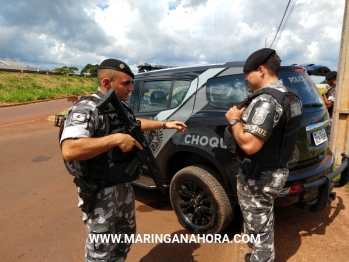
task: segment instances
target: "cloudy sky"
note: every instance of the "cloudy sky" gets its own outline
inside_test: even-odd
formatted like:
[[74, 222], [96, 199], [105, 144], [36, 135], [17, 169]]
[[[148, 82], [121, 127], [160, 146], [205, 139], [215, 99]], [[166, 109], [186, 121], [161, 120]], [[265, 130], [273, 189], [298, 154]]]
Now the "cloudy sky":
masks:
[[[273, 47], [281, 57], [283, 65], [312, 63], [326, 65], [332, 70], [337, 70], [341, 38], [345, 0], [133, 0], [76, 0], [72, 1], [60, 0], [51, 1], [47, 0], [0, 0], [0, 60], [18, 61], [25, 65], [35, 66], [41, 69], [73, 65], [81, 69], [88, 63], [98, 64], [106, 58], [116, 58], [126, 61], [135, 72], [138, 62], [146, 62], [165, 65], [183, 66], [188, 65], [224, 63], [230, 61], [243, 61], [256, 49], [270, 46], [275, 38]], [[275, 39], [283, 15], [287, 23], [280, 26], [281, 35]], [[288, 11], [284, 13], [288, 4]]]

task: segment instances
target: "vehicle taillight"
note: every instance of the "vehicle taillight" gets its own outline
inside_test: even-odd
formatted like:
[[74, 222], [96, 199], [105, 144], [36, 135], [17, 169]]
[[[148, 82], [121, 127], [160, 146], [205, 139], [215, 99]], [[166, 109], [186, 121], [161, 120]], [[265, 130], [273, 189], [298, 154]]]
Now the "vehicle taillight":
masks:
[[289, 190], [289, 194], [296, 193], [302, 190], [302, 185], [297, 185], [295, 186], [291, 186]]
[[299, 68], [295, 68], [295, 72], [302, 72], [303, 74], [304, 70], [300, 68]]

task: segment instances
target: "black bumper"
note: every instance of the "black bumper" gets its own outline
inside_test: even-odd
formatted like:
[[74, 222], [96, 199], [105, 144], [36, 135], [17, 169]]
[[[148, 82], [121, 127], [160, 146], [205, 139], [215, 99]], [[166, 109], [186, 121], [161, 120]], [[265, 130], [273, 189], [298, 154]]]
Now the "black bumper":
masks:
[[[323, 210], [331, 201], [335, 199], [335, 193], [332, 192], [333, 187], [341, 187], [347, 184], [349, 180], [349, 172], [348, 163], [349, 159], [348, 154], [342, 153], [342, 163], [336, 170], [331, 173], [327, 175], [322, 177], [316, 181], [302, 185], [302, 193], [312, 188], [318, 188], [318, 192], [317, 197], [310, 201], [306, 203], [298, 203], [294, 206], [313, 212], [317, 212]], [[332, 179], [339, 175], [341, 173], [340, 180], [333, 182]]]

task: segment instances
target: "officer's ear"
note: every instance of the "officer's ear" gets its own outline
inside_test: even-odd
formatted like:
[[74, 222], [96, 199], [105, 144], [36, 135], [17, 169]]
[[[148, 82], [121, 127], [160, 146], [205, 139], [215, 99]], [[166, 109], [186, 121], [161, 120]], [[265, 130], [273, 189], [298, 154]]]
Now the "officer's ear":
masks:
[[103, 88], [104, 87], [108, 89], [111, 87], [111, 82], [110, 78], [103, 78], [102, 81]]
[[260, 75], [262, 78], [266, 73], [267, 68], [263, 65], [260, 65], [257, 69], [257, 71]]
[[260, 65], [258, 69], [260, 70], [260, 76], [263, 77], [266, 75], [273, 76], [274, 76], [274, 73], [270, 71], [266, 65], [265, 64], [261, 64], [263, 65]]

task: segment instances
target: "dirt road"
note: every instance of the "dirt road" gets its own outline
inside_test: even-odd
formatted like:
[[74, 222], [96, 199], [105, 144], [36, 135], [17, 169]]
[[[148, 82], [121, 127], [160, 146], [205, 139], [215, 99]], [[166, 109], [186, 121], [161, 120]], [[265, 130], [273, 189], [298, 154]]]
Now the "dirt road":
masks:
[[[64, 168], [60, 154], [57, 138], [58, 128], [53, 126], [53, 122], [39, 120], [16, 125], [0, 127], [0, 261], [83, 261], [86, 233], [77, 204], [76, 190], [71, 177]], [[349, 197], [344, 189], [336, 189], [338, 198], [322, 212], [311, 213], [290, 207], [276, 208], [276, 221], [275, 230], [277, 261], [347, 261], [349, 257]], [[162, 243], [137, 243], [132, 246], [128, 261], [236, 261], [243, 261], [243, 255], [251, 250], [244, 243], [226, 243], [222, 244], [206, 243], [174, 244]], [[171, 207], [168, 197], [159, 192], [135, 188], [136, 200], [137, 233], [142, 235], [147, 234], [189, 234], [179, 224]], [[232, 241], [234, 235], [240, 233], [241, 219], [240, 215], [224, 232]]]

